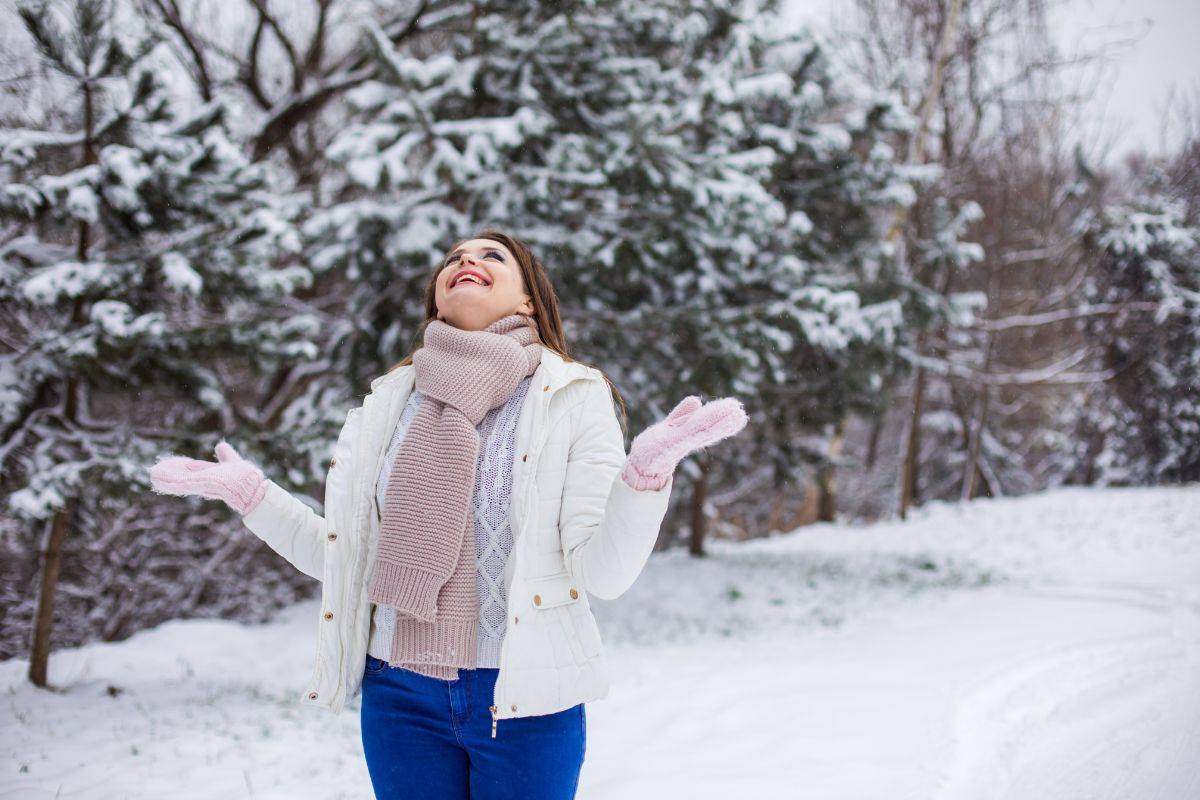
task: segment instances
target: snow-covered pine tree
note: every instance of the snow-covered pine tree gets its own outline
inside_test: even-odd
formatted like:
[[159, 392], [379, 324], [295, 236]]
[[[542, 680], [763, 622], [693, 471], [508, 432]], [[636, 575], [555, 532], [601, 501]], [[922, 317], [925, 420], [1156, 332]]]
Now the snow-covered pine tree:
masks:
[[[628, 40], [644, 13], [657, 12], [662, 3], [601, 2], [535, 3], [472, 3], [471, 24], [439, 30], [438, 47], [397, 51], [380, 29], [372, 30], [366, 41], [379, 66], [379, 77], [350, 92], [347, 99], [360, 115], [332, 145], [327, 156], [344, 165], [350, 183], [345, 200], [314, 216], [305, 231], [314, 243], [316, 269], [341, 268], [358, 287], [347, 311], [359, 327], [349, 350], [353, 377], [361, 382], [387, 368], [408, 350], [421, 315], [421, 295], [430, 270], [454, 240], [489, 224], [508, 229], [530, 242], [545, 263], [561, 277], [574, 271], [576, 260], [562, 260], [561, 248], [584, 250], [590, 266], [598, 246], [582, 224], [592, 209], [569, 199], [575, 187], [616, 203], [618, 192], [599, 171], [588, 174], [568, 164], [584, 145], [610, 154], [611, 148], [589, 144], [609, 135], [611, 111], [631, 101], [653, 77], [642, 74], [654, 59], [635, 60]], [[444, 13], [451, 18], [462, 16], [449, 6]]]
[[1149, 485], [1200, 480], [1200, 227], [1192, 199], [1173, 191], [1161, 167], [1150, 165], [1135, 196], [1127, 201], [1089, 210], [1080, 219], [1079, 230], [1092, 267], [1085, 289], [1087, 303], [1125, 307], [1120, 313], [1087, 319], [1085, 331], [1103, 352], [1102, 367], [1108, 380], [1090, 394], [1078, 422], [1078, 441], [1092, 445], [1080, 453], [1082, 461], [1075, 479], [1110, 485]]
[[[834, 45], [809, 29], [781, 35], [779, 22], [750, 3], [728, 4], [720, 27], [729, 29], [728, 36], [701, 38], [692, 62], [699, 75], [692, 101], [702, 112], [696, 140], [714, 154], [757, 154], [765, 169], [754, 177], [779, 211], [764, 215], [762, 228], [751, 232], [754, 248], [729, 259], [729, 269], [740, 277], [734, 291], [721, 299], [736, 316], [728, 320], [733, 331], [744, 334], [756, 401], [751, 432], [733, 444], [740, 459], [722, 457], [732, 495], [754, 496], [734, 484], [790, 486], [793, 506], [802, 502], [794, 488], [806, 472], [815, 471], [821, 518], [833, 518], [832, 486], [844, 423], [850, 415], [875, 412], [884, 403], [884, 377], [897, 368], [896, 348], [904, 341], [900, 300], [909, 290], [894, 279], [889, 248], [880, 244], [884, 221], [914, 198], [914, 183], [928, 180], [927, 171], [900, 165], [887, 141], [914, 123], [894, 92], [872, 90], [854, 79], [836, 57]], [[779, 521], [761, 517], [769, 508], [758, 498], [759, 530]], [[741, 504], [743, 513], [753, 510], [753, 502]]]
[[454, 239], [491, 223], [529, 240], [555, 276], [571, 341], [581, 357], [607, 370], [629, 400], [631, 434], [659, 417], [687, 393], [737, 394], [755, 415], [752, 443], [731, 475], [765, 463], [785, 482], [806, 462], [795, 438], [873, 401], [895, 341], [899, 307], [879, 281], [878, 212], [911, 196], [908, 180], [881, 139], [907, 121], [896, 99], [845, 86], [824, 45], [808, 34], [783, 39], [773, 33], [772, 2], [608, 2], [479, 4], [471, 27], [447, 33], [443, 47], [427, 53], [396, 52], [377, 31], [372, 37], [383, 76], [349, 94], [360, 115], [329, 151], [360, 188], [360, 194], [316, 217], [310, 226], [319, 266], [344, 264], [362, 288], [348, 314], [363, 323], [359, 359], [377, 374], [407, 350], [420, 314], [420, 290], [430, 267]]
[[[946, 379], [962, 378], [953, 371], [979, 359], [979, 333], [969, 327], [988, 302], [985, 294], [975, 291], [953, 291], [954, 285], [963, 285], [962, 272], [984, 259], [983, 247], [967, 238], [970, 226], [984, 217], [981, 207], [971, 199], [956, 205], [937, 193], [936, 185], [927, 190], [925, 199], [909, 218], [908, 267], [898, 279], [905, 321], [899, 352], [905, 362], [903, 372], [915, 367], [912, 393], [915, 412], [906, 420], [901, 481], [911, 481], [901, 507], [902, 514], [911, 500], [956, 497], [967, 462], [975, 459], [973, 472], [1006, 462], [1004, 456], [986, 430], [969, 430], [971, 415], [955, 407], [952, 387]], [[992, 458], [985, 463], [980, 461], [978, 448], [987, 448]], [[925, 470], [922, 454], [938, 453]], [[1000, 487], [992, 474], [987, 485], [998, 491]], [[986, 363], [975, 363], [973, 368], [986, 372]]]
[[[203, 602], [252, 614], [258, 598], [221, 593], [213, 582], [251, 563], [240, 555], [261, 550], [253, 537], [220, 533], [230, 514], [201, 501], [154, 502], [146, 468], [168, 451], [204, 457], [221, 438], [257, 428], [258, 402], [238, 394], [278, 360], [312, 358], [315, 319], [288, 306], [288, 296], [312, 277], [297, 261], [300, 240], [292, 220], [298, 208], [281, 198], [265, 165], [249, 163], [226, 133], [226, 106], [214, 103], [179, 117], [155, 74], [154, 39], [129, 37], [113, 26], [112, 8], [102, 0], [77, 0], [70, 4], [26, 6], [20, 11], [49, 75], [76, 90], [77, 107], [59, 110], [74, 123], [69, 129], [0, 131], [0, 205], [5, 235], [0, 248], [0, 301], [4, 342], [0, 360], [0, 458], [3, 506], [24, 524], [33, 561], [44, 550], [36, 608], [25, 600], [5, 614], [4, 655], [24, 651], [29, 623], [33, 621], [31, 680], [44, 686], [55, 616], [63, 622], [54, 639], [74, 643], [94, 637], [117, 638], [139, 627], [177, 616]], [[54, 613], [60, 570], [69, 590]], [[250, 445], [243, 454], [255, 460], [261, 446]]]

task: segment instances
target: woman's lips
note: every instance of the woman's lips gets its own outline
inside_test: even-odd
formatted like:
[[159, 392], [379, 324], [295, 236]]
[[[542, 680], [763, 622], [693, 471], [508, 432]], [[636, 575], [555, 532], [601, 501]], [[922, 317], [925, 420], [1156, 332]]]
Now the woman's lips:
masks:
[[[473, 269], [468, 269], [462, 271], [455, 275], [448, 286], [448, 288], [454, 288], [465, 283], [467, 285], [490, 286], [490, 283], [483, 274]], [[481, 282], [479, 284], [469, 280], [463, 280], [468, 274], [475, 277]]]

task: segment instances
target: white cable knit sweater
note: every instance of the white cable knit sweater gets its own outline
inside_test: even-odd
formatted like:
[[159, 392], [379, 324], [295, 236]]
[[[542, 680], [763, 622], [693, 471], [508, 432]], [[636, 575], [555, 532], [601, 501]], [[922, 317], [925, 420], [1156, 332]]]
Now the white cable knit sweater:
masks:
[[[488, 412], [479, 424], [480, 446], [472, 504], [474, 523], [477, 585], [480, 601], [477, 667], [499, 667], [500, 649], [506, 628], [507, 606], [503, 575], [513, 542], [508, 512], [511, 493], [516, 428], [522, 403], [533, 378], [526, 376], [506, 403]], [[392, 468], [407, 428], [423, 395], [414, 388], [403, 409], [378, 478], [376, 487], [378, 508], [383, 507]], [[388, 606], [374, 606], [367, 654], [386, 661], [391, 656], [395, 609]]]

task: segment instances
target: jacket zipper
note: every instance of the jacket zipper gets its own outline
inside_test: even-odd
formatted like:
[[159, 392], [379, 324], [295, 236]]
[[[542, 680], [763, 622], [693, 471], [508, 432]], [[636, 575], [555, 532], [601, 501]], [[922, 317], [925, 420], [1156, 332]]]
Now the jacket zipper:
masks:
[[[490, 708], [492, 719], [491, 737], [496, 739], [497, 731], [497, 720], [500, 683], [499, 674], [504, 672], [505, 658], [509, 638], [506, 634], [501, 646], [500, 663], [497, 682], [493, 692], [493, 704]], [[528, 508], [529, 503], [525, 501], [531, 491], [533, 481], [531, 477], [535, 471], [535, 466], [543, 443], [539, 442], [537, 450], [533, 451], [533, 458], [527, 464], [525, 482], [523, 489], [525, 496], [522, 500], [524, 508]], [[543, 413], [549, 402], [549, 397], [540, 402], [539, 414]], [[528, 525], [528, 517], [522, 519], [522, 537], [526, 533], [525, 529]], [[511, 586], [508, 595], [511, 602]], [[539, 437], [544, 428], [544, 419], [543, 428], [539, 430]]]
[[[506, 634], [501, 644], [500, 663], [496, 684], [493, 693], [493, 703], [490, 707], [492, 718], [491, 738], [496, 738], [497, 732], [497, 719], [500, 683], [499, 676], [504, 670], [506, 660], [505, 656], [509, 638]], [[529, 487], [532, 483], [527, 472], [524, 490], [527, 497], [529, 492]], [[528, 522], [527, 518], [522, 520], [522, 536], [526, 533], [524, 529]], [[511, 602], [511, 585], [508, 591], [508, 597]], [[536, 463], [536, 454], [535, 459], [527, 463], [532, 464]], [[527, 502], [524, 507], [529, 507]], [[540, 453], [540, 447], [537, 452]]]
[[[383, 452], [377, 453], [374, 467], [361, 478], [364, 487], [351, 506], [351, 526], [357, 525], [359, 517], [358, 501], [367, 505], [362, 513], [365, 517], [373, 513], [373, 483], [369, 476], [377, 475], [386, 455], [386, 446]], [[347, 651], [349, 645], [345, 644], [341, 649], [341, 660], [338, 671], [338, 686], [334, 693], [336, 698], [343, 686], [348, 686], [345, 672], [348, 668]], [[365, 538], [363, 542], [364, 552], [354, 561], [362, 567], [352, 574], [350, 586], [361, 586], [366, 569]], [[367, 452], [368, 435], [366, 411], [366, 400], [360, 410], [364, 415], [359, 434], [359, 442], [357, 446], [360, 452]], [[375, 412], [382, 415], [385, 421], [390, 415], [390, 406]], [[361, 462], [356, 465], [360, 471], [365, 471], [365, 466]], [[358, 485], [354, 475], [351, 475], [351, 486]], [[340, 703], [344, 706], [346, 699], [343, 692]], [[350, 605], [348, 600], [343, 606], [348, 609]], [[378, 398], [374, 398], [374, 404], [378, 405]], [[370, 621], [368, 616], [367, 626], [369, 631]], [[409, 394], [414, 386], [409, 385]], [[348, 596], [353, 597], [355, 593], [351, 592]]]
[[[348, 643], [343, 642], [339, 648], [339, 658], [336, 670], [336, 679], [331, 698], [326, 699], [329, 705], [339, 712], [344, 707], [346, 700], [345, 696], [348, 679], [346, 675], [347, 668], [347, 653]], [[356, 412], [364, 415], [358, 434], [358, 442], [353, 444], [361, 453], [363, 444], [366, 440], [366, 408], [365, 401], [363, 406], [351, 410], [348, 415]], [[349, 505], [349, 520], [352, 528], [357, 522], [357, 510], [361, 495], [355, 496], [352, 491]], [[337, 598], [343, 609], [343, 614], [347, 613], [344, 609], [349, 609], [351, 605], [349, 598], [352, 592], [346, 591], [344, 597]], [[317, 650], [317, 663], [320, 664], [323, 636], [318, 635]], [[351, 489], [357, 485], [354, 473], [349, 477]], [[359, 580], [352, 576], [349, 587], [359, 585]], [[356, 469], [362, 470], [361, 463], [356, 463]], [[343, 554], [347, 545], [342, 544]], [[353, 624], [351, 632], [353, 636]]]

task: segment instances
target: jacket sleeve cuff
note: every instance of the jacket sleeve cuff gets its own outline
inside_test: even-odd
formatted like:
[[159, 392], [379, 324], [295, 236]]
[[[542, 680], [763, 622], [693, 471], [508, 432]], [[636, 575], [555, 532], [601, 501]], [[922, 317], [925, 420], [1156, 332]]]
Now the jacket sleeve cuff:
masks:
[[629, 486], [640, 491], [658, 491], [665, 487], [672, 476], [670, 473], [659, 475], [641, 473], [634, 465], [633, 461], [627, 460], [621, 473], [622, 480]]

